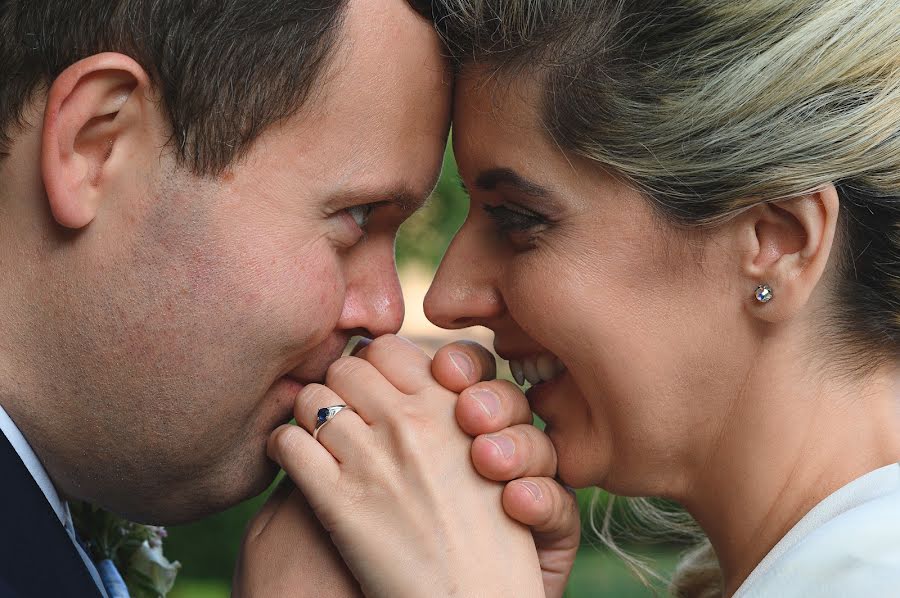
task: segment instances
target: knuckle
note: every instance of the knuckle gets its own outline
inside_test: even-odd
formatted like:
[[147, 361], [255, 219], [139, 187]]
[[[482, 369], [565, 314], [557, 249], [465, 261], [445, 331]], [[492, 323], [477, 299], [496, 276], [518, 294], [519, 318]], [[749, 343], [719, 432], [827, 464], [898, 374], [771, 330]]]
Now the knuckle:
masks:
[[557, 482], [548, 480], [550, 487], [552, 500], [550, 502], [550, 509], [548, 521], [548, 525], [557, 532], [561, 532], [578, 526], [579, 521], [577, 505], [573, 496], [561, 486]]
[[429, 452], [428, 447], [436, 435], [434, 430], [433, 422], [416, 411], [404, 417], [400, 425], [394, 426], [392, 435], [402, 462], [416, 462]]
[[419, 434], [433, 428], [433, 417], [425, 412], [425, 408], [421, 401], [409, 400], [402, 400], [397, 402], [385, 414], [386, 419], [391, 423], [393, 429], [398, 433], [406, 432], [414, 434]]
[[291, 427], [285, 426], [281, 430], [277, 431], [274, 440], [279, 452], [284, 458], [295, 459], [298, 454], [303, 454], [298, 450], [299, 441], [295, 430]]
[[566, 518], [564, 509], [560, 500], [560, 496], [555, 487], [551, 484], [547, 484], [545, 479], [534, 480], [532, 481], [542, 487], [542, 493], [547, 497], [547, 501], [541, 501], [541, 509], [538, 515], [538, 520], [537, 524], [547, 531], [559, 528], [561, 524]]
[[338, 359], [329, 366], [326, 375], [326, 385], [336, 378], [351, 376], [358, 372], [363, 366], [363, 360], [356, 357], [346, 356]]
[[301, 408], [308, 406], [315, 405], [319, 399], [327, 391], [325, 386], [318, 384], [310, 384], [303, 388], [297, 396], [295, 400], [295, 406]]
[[544, 473], [552, 474], [556, 474], [557, 464], [557, 456], [555, 448], [549, 438], [545, 433], [533, 426], [526, 426], [529, 431], [528, 435], [531, 439], [532, 447], [533, 451], [532, 455], [541, 463], [545, 465], [548, 470]]
[[390, 356], [399, 350], [419, 349], [412, 341], [398, 335], [389, 333], [380, 336], [373, 340], [368, 349], [368, 355], [377, 354], [386, 356]]
[[395, 347], [398, 340], [394, 334], [385, 334], [373, 339], [367, 350], [367, 355], [371, 357], [372, 356], [384, 353], [390, 351], [391, 347]]
[[323, 385], [316, 384], [312, 384], [305, 387], [298, 395], [295, 400], [294, 409], [294, 416], [299, 424], [311, 426], [315, 423], [318, 409], [325, 406], [329, 403], [334, 403], [332, 391]]

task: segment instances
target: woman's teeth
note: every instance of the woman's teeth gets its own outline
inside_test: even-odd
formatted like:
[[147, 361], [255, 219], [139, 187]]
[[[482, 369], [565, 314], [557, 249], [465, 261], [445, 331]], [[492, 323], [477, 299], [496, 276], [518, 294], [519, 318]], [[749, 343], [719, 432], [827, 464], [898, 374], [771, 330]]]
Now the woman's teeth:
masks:
[[524, 385], [526, 380], [533, 386], [543, 382], [549, 381], [557, 377], [566, 370], [560, 359], [550, 354], [543, 354], [519, 360], [510, 360], [509, 365], [512, 376], [519, 385]]

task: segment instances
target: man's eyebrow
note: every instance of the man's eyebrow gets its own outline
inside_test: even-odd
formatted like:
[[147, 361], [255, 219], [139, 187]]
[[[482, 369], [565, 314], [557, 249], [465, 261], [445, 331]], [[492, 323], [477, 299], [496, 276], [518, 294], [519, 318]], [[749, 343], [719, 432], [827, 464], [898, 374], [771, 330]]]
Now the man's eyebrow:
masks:
[[328, 204], [334, 206], [362, 205], [380, 203], [389, 203], [406, 212], [414, 212], [423, 206], [427, 198], [405, 186], [398, 186], [390, 188], [379, 189], [375, 188], [354, 188], [342, 190], [332, 195], [329, 199]]
[[492, 191], [501, 185], [507, 186], [521, 193], [532, 197], [545, 199], [550, 197], [551, 193], [548, 189], [527, 179], [510, 168], [495, 168], [480, 173], [476, 179], [476, 186], [480, 189], [487, 191]]

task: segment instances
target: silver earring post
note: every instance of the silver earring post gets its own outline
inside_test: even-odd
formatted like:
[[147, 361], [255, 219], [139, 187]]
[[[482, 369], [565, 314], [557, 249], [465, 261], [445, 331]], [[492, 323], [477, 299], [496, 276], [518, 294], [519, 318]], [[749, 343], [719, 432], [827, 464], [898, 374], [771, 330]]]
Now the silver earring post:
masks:
[[763, 303], [767, 303], [773, 299], [773, 292], [771, 288], [768, 284], [760, 284], [755, 290], [755, 297], [758, 302]]

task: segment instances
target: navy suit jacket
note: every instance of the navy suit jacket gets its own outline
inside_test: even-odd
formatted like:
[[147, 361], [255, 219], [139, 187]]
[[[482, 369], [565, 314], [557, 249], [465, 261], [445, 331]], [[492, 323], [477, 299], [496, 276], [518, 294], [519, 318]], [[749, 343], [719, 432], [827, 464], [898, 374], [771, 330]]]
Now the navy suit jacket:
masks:
[[101, 594], [73, 543], [41, 490], [4, 434], [0, 433], [0, 525], [0, 598], [39, 598], [69, 597], [76, 598], [100, 598]]

